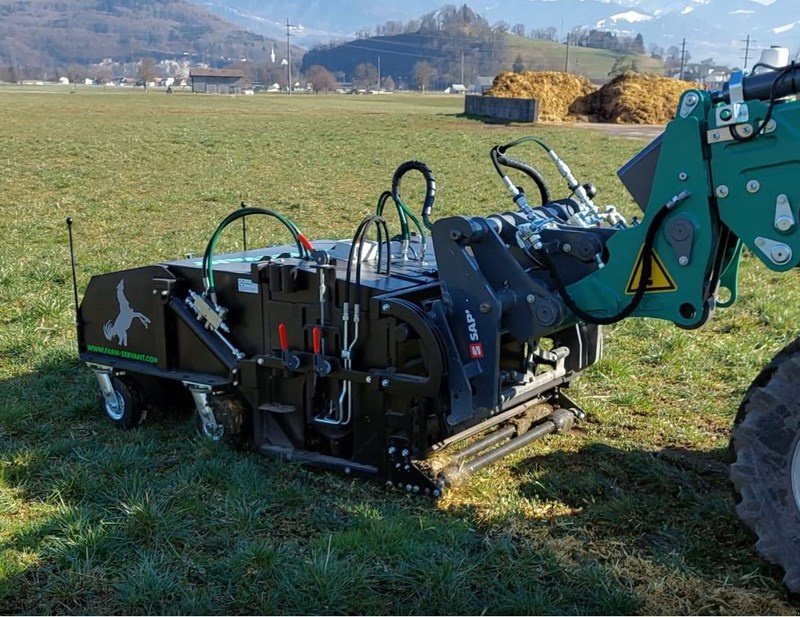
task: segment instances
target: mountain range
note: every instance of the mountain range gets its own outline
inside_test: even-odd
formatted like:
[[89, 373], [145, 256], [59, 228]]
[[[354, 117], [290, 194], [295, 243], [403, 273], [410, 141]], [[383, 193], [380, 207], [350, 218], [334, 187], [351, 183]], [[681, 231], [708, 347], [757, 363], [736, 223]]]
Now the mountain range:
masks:
[[86, 65], [108, 58], [119, 60], [137, 60], [147, 55], [158, 59], [179, 57], [216, 64], [225, 64], [243, 58], [264, 60], [270, 56], [275, 42], [262, 34], [253, 33], [222, 18], [197, 5], [180, 0], [0, 0], [0, 64], [47, 69], [75, 64]]
[[[469, 6], [492, 22], [504, 21], [511, 25], [522, 22], [528, 30], [553, 26], [564, 34], [575, 27], [599, 28], [627, 34], [641, 32], [647, 44], [665, 47], [680, 46], [683, 38], [687, 40], [687, 49], [695, 60], [711, 57], [731, 65], [740, 65], [744, 38], [749, 34], [756, 50], [773, 45], [786, 45], [794, 56], [800, 42], [800, 0], [484, 0], [480, 3], [468, 0]], [[287, 18], [297, 27], [292, 28], [293, 42], [305, 46], [338, 38], [350, 38], [358, 31], [391, 20], [407, 21], [438, 8], [442, 0], [405, 0], [401, 3], [379, 0], [272, 0], [268, 3], [257, 0], [191, 0], [242, 27], [273, 37], [285, 36]]]

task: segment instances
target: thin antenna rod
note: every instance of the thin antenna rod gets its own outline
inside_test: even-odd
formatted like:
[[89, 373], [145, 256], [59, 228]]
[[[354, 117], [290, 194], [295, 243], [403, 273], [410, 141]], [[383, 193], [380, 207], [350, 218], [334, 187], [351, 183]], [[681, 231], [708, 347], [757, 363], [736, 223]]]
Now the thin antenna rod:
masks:
[[[242, 220], [242, 230], [243, 246], [245, 253], [247, 250], [247, 232], [246, 221], [247, 217], [243, 215]], [[241, 208], [245, 208], [248, 206], [243, 200], [240, 204]]]
[[76, 272], [76, 264], [72, 229], [73, 223], [72, 217], [66, 217], [66, 224], [68, 229], [69, 245], [71, 268], [73, 287], [74, 304], [75, 312], [76, 326], [80, 328], [82, 321], [80, 314], [80, 309], [79, 305], [77, 279]]

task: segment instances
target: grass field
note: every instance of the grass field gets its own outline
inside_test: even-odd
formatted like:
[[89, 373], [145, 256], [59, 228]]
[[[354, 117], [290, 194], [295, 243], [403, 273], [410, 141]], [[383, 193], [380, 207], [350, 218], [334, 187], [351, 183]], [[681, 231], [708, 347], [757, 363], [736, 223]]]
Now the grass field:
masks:
[[[752, 537], [738, 522], [723, 460], [733, 414], [743, 391], [762, 365], [800, 331], [800, 283], [795, 272], [781, 277], [745, 258], [741, 302], [699, 331], [689, 333], [655, 321], [630, 321], [606, 330], [606, 358], [580, 381], [573, 393], [591, 415], [578, 431], [526, 448], [436, 503], [387, 491], [378, 486], [213, 446], [195, 437], [189, 416], [161, 412], [136, 431], [117, 432], [99, 415], [93, 376], [76, 359], [64, 217], [74, 215], [80, 286], [93, 274], [201, 252], [216, 222], [243, 199], [289, 212], [309, 236], [350, 235], [404, 159], [421, 159], [433, 166], [439, 185], [436, 214], [489, 212], [510, 206], [486, 156], [492, 145], [529, 131], [531, 127], [486, 125], [459, 117], [460, 100], [443, 97], [223, 97], [55, 90], [37, 93], [0, 89], [0, 553], [0, 613], [502, 613], [786, 613], [797, 614], [800, 603], [787, 598], [776, 571], [754, 556]], [[600, 201], [634, 212], [613, 172], [643, 144], [557, 126], [535, 128], [563, 155], [580, 178], [600, 185]], [[249, 229], [265, 243], [284, 239], [265, 223], [253, 222]], [[222, 250], [238, 246], [234, 232]]]
[[[518, 53], [522, 56], [526, 69], [533, 70], [564, 70], [566, 59], [566, 46], [562, 43], [515, 36], [508, 34], [507, 39], [507, 60], [509, 67], [515, 60]], [[625, 55], [613, 51], [572, 45], [570, 49], [569, 68], [571, 73], [583, 75], [594, 81], [606, 81], [610, 79], [608, 75], [617, 60]], [[665, 69], [663, 62], [645, 55], [636, 55], [640, 72], [663, 74]]]

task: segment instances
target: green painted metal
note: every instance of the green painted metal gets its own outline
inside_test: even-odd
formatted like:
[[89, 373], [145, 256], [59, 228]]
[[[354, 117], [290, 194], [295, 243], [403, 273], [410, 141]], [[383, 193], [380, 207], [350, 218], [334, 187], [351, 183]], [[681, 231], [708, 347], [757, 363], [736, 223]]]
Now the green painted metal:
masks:
[[[711, 112], [711, 101], [707, 93], [693, 90], [683, 94], [681, 108], [692, 110], [684, 116], [679, 115], [666, 127], [649, 202], [643, 219], [640, 224], [617, 232], [608, 242], [608, 257], [605, 267], [570, 286], [568, 290], [579, 307], [600, 317], [616, 314], [630, 302], [632, 297], [628, 290], [645, 236], [656, 212], [674, 197], [683, 191], [690, 191], [690, 196], [665, 218], [655, 240], [654, 251], [676, 285], [674, 290], [648, 292], [633, 315], [667, 320], [686, 328], [698, 327], [706, 321], [714, 304], [710, 302], [716, 281], [711, 281], [720, 244], [720, 227], [712, 203], [710, 170], [705, 139], [706, 118]], [[690, 221], [695, 231], [690, 262], [681, 266], [666, 235], [670, 220], [679, 216]], [[693, 108], [685, 103], [687, 97], [697, 97], [698, 102]]]
[[[657, 211], [682, 190], [688, 190], [692, 195], [666, 217], [656, 237], [655, 253], [675, 284], [674, 289], [649, 291], [633, 315], [667, 320], [686, 328], [698, 327], [706, 321], [714, 308], [729, 308], [737, 300], [739, 264], [743, 246], [747, 246], [766, 266], [775, 271], [786, 271], [800, 264], [800, 102], [793, 100], [778, 102], [773, 109], [773, 124], [751, 141], [740, 141], [733, 138], [729, 127], [717, 126], [717, 115], [709, 94], [701, 91], [689, 91], [682, 96], [677, 117], [666, 127], [650, 199], [644, 218], [639, 225], [618, 231], [609, 241], [606, 267], [569, 286], [568, 291], [579, 306], [598, 317], [615, 315], [630, 302], [631, 276], [648, 229]], [[690, 263], [680, 264], [666, 236], [670, 220], [679, 216], [688, 219], [695, 228]], [[751, 129], [759, 130], [767, 114], [768, 104], [760, 101], [747, 101]], [[791, 224], [778, 222], [776, 209], [780, 198], [789, 207]], [[726, 301], [718, 301], [717, 295], [719, 288], [726, 288], [731, 295]], [[697, 97], [698, 103], [692, 108], [686, 97]], [[737, 135], [744, 136], [744, 126], [738, 125]]]
[[[776, 271], [786, 271], [800, 264], [800, 147], [800, 102], [789, 101], [776, 104], [773, 112], [774, 130], [766, 132], [749, 142], [743, 143], [734, 140], [720, 141], [711, 144], [711, 171], [715, 187], [726, 187], [722, 192], [726, 196], [718, 199], [719, 214], [722, 221], [769, 268]], [[777, 201], [780, 195], [786, 195], [795, 223], [787, 230], [778, 229], [775, 222]], [[747, 102], [753, 126], [759, 127], [767, 111], [767, 105], [759, 101]], [[770, 242], [777, 242], [790, 248], [792, 255], [782, 263], [775, 263], [770, 257]], [[713, 119], [709, 122], [713, 132], [716, 128]], [[727, 131], [720, 130], [724, 138]]]

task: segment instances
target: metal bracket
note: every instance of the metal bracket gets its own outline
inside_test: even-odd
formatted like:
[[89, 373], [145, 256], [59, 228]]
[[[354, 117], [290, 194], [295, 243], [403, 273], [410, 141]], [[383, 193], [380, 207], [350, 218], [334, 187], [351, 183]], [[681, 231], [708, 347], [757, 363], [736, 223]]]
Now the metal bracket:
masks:
[[672, 247], [676, 260], [681, 266], [687, 266], [691, 263], [692, 250], [694, 235], [694, 226], [688, 218], [680, 216], [671, 219], [666, 227], [666, 235], [669, 242]]
[[786, 194], [782, 194], [777, 197], [774, 223], [775, 229], [781, 232], [788, 232], [794, 227], [796, 223], [789, 198]]
[[773, 264], [781, 266], [787, 264], [792, 258], [793, 254], [792, 250], [787, 244], [763, 237], [756, 237], [755, 244], [767, 257]]
[[679, 114], [682, 118], [688, 117], [696, 107], [700, 100], [700, 98], [697, 94], [693, 92], [688, 92], [683, 98], [680, 109]]
[[213, 388], [208, 385], [184, 381], [182, 384], [188, 388], [192, 396], [201, 419], [205, 434], [212, 440], [217, 441], [222, 438], [224, 429], [217, 422], [212, 409], [208, 403], [208, 395], [213, 392]]
[[98, 382], [108, 414], [112, 417], [116, 417], [120, 413], [119, 409], [120, 405], [114, 390], [111, 379], [113, 375], [113, 368], [94, 364], [87, 364], [93, 371]]
[[744, 89], [743, 84], [744, 72], [738, 71], [731, 74], [728, 90], [728, 104], [720, 106], [716, 108], [716, 125], [720, 127], [749, 122], [749, 109], [744, 97]]

